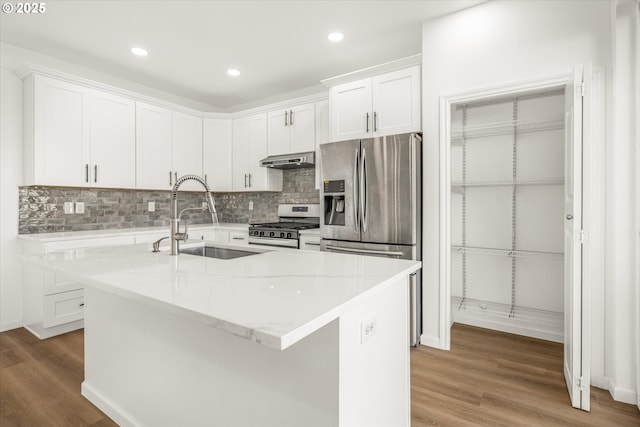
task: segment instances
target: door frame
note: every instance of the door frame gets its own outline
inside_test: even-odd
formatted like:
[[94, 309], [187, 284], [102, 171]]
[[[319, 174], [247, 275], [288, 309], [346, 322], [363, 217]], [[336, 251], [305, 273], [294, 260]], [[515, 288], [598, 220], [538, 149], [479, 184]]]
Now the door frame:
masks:
[[[592, 291], [597, 297], [604, 294], [604, 184], [604, 125], [603, 68], [594, 66], [589, 105], [585, 105], [584, 121], [590, 125], [584, 128], [583, 153], [583, 227], [585, 235], [585, 243], [583, 247], [582, 317], [583, 355], [583, 363], [588, 373], [591, 366], [591, 354], [595, 355], [594, 385], [599, 385], [604, 378], [604, 298], [594, 300], [592, 305]], [[439, 279], [439, 340], [431, 342], [441, 349], [450, 350], [450, 329], [452, 324], [451, 301], [451, 222], [450, 216], [451, 206], [451, 151], [450, 147], [451, 125], [451, 108], [454, 104], [479, 100], [488, 97], [498, 97], [564, 87], [572, 77], [572, 72], [546, 77], [450, 93], [440, 96], [439, 150], [440, 154], [439, 219], [440, 224]], [[592, 323], [595, 327], [592, 336]]]

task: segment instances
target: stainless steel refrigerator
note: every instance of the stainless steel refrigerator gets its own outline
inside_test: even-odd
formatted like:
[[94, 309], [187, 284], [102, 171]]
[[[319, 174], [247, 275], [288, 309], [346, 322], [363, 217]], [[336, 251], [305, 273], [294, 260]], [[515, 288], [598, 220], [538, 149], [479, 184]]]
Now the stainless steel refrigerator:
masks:
[[[322, 184], [321, 189], [322, 218], [320, 222], [321, 250], [326, 251], [395, 258], [421, 260], [421, 135], [414, 133], [324, 144], [320, 146]], [[421, 276], [419, 272], [410, 282], [411, 308], [411, 344], [416, 345], [419, 340], [421, 325]]]

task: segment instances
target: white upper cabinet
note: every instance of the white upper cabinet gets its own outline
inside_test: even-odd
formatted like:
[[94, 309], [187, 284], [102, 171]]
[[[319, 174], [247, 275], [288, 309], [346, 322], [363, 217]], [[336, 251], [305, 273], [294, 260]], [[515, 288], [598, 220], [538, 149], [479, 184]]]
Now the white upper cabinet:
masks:
[[405, 69], [391, 72], [370, 78], [343, 84], [332, 87], [330, 93], [331, 129], [331, 141], [337, 141], [420, 131], [420, 66], [415, 66]]
[[25, 81], [24, 89], [25, 97], [25, 185], [84, 186], [134, 188], [135, 112], [133, 102], [124, 98], [107, 94], [75, 84], [37, 75], [31, 75]]
[[203, 170], [205, 179], [213, 191], [218, 192], [225, 192], [232, 191], [232, 162], [233, 160], [232, 119], [203, 119]]
[[260, 160], [267, 156], [267, 114], [263, 113], [233, 120], [233, 160], [232, 183], [233, 191], [282, 191], [282, 171], [258, 166]]
[[272, 111], [268, 113], [268, 148], [267, 155], [276, 155], [303, 152], [313, 151], [315, 147], [315, 105], [311, 103], [288, 108]]
[[[203, 177], [203, 162], [202, 158], [203, 154], [203, 141], [202, 118], [179, 112], [172, 112], [172, 143], [173, 161], [174, 183], [176, 179], [184, 175], [195, 175]], [[180, 190], [190, 190], [199, 191], [204, 189], [199, 183], [194, 181], [186, 181], [181, 185]]]
[[172, 114], [170, 110], [153, 105], [137, 102], [136, 107], [136, 187], [142, 189], [170, 190], [174, 181], [173, 175], [172, 132]]
[[329, 101], [327, 100], [317, 101], [315, 106], [316, 114], [316, 129], [315, 133], [316, 147], [315, 188], [320, 189], [320, 182], [321, 178], [320, 174], [321, 170], [321, 165], [320, 150], [319, 146], [330, 141], [329, 128], [330, 128], [329, 121]]
[[135, 188], [136, 171], [135, 158], [135, 102], [124, 97], [92, 91], [90, 101], [91, 108], [90, 123], [91, 159], [91, 185], [102, 187]]

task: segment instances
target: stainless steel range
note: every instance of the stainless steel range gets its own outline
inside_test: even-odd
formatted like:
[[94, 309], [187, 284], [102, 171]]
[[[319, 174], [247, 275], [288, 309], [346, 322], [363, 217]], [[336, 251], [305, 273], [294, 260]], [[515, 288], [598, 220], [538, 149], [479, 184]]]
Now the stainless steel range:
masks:
[[278, 208], [279, 221], [270, 223], [252, 224], [249, 228], [249, 243], [256, 245], [279, 246], [295, 248], [299, 248], [299, 231], [310, 229], [319, 228], [320, 204], [280, 204]]

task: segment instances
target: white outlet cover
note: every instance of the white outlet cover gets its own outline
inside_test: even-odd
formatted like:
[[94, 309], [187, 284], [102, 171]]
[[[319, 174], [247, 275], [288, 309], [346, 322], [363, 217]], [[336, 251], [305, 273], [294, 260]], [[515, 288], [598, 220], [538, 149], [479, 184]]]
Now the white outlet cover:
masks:
[[155, 212], [155, 201], [149, 201], [148, 204], [148, 212]]
[[254, 208], [253, 201], [249, 201], [249, 205], [248, 209], [250, 210], [254, 210], [252, 209]]
[[365, 343], [372, 336], [376, 333], [377, 329], [377, 324], [375, 316], [371, 316], [361, 323], [361, 344]]
[[75, 212], [78, 214], [84, 214], [85, 211], [84, 206], [84, 202], [76, 202], [75, 205]]
[[74, 212], [74, 203], [72, 202], [64, 202], [64, 213], [67, 214], [73, 214]]

